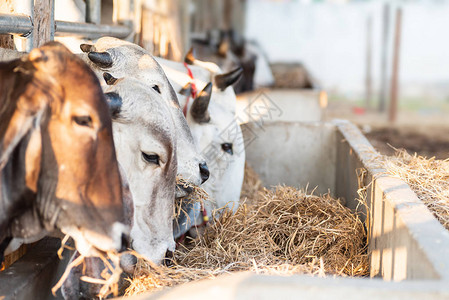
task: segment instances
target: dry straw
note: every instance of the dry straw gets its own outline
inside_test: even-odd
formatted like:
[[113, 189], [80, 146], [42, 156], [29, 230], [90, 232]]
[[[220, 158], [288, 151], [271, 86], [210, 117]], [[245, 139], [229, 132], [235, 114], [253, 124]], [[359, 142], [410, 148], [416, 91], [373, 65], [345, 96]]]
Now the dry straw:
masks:
[[[194, 185], [190, 183], [180, 176], [178, 175], [176, 179], [177, 185], [182, 185], [183, 188], [193, 190], [187, 197], [176, 199], [174, 207], [174, 211], [173, 215], [175, 220], [180, 214], [183, 210], [183, 204], [199, 202], [203, 204], [206, 201], [212, 201], [206, 191], [202, 188]], [[183, 212], [187, 215], [185, 211]]]
[[296, 274], [358, 276], [367, 276], [369, 271], [368, 258], [366, 252], [366, 235], [364, 227], [359, 218], [337, 200], [328, 195], [318, 196], [290, 187], [278, 186], [272, 190], [263, 189], [259, 179], [251, 170], [247, 170], [242, 194], [251, 199], [240, 206], [235, 213], [224, 211], [220, 218], [208, 226], [203, 236], [193, 241], [189, 245], [176, 250], [174, 258], [174, 267], [158, 267], [143, 261], [139, 261], [136, 271], [129, 287], [125, 294], [129, 296], [206, 278], [211, 279], [225, 273], [249, 270], [261, 274], [291, 275]]
[[399, 178], [406, 182], [410, 187], [425, 204], [445, 228], [449, 230], [449, 159], [443, 160], [438, 160], [433, 157], [429, 159], [416, 154], [412, 155], [408, 154], [404, 149], [396, 152], [396, 156], [387, 157], [385, 163], [385, 168], [388, 174]]

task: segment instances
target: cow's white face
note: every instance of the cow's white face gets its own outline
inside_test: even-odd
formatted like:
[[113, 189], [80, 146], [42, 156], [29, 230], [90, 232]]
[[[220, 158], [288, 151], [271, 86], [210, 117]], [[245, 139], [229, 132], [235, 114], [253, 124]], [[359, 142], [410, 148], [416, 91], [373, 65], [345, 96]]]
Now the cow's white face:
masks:
[[[238, 207], [244, 171], [245, 154], [242, 134], [239, 126], [235, 118], [236, 97], [231, 85], [223, 90], [212, 84], [211, 98], [208, 105], [206, 121], [198, 121], [192, 115], [193, 99], [189, 101], [187, 120], [195, 140], [206, 159], [210, 170], [211, 177], [203, 186], [216, 204], [206, 203], [206, 209], [209, 215], [213, 209], [227, 206], [233, 209]], [[188, 85], [192, 80], [188, 75], [187, 70], [183, 64], [158, 58], [155, 58], [161, 65], [175, 90], [179, 91]], [[208, 69], [202, 66], [189, 66], [194, 78], [194, 82], [199, 93], [205, 88], [208, 82], [214, 81], [215, 72], [222, 72], [216, 65], [209, 63]], [[177, 95], [182, 108], [185, 104], [187, 97], [182, 95]], [[196, 224], [202, 224], [201, 216], [197, 216]], [[191, 213], [190, 217], [196, 215]]]
[[158, 84], [162, 89], [162, 84], [156, 81], [144, 83], [132, 78], [117, 79], [112, 85], [108, 85], [103, 89], [108, 100], [113, 121], [113, 134], [118, 160], [129, 183], [134, 208], [133, 221], [131, 232], [132, 248], [155, 263], [160, 263], [167, 251], [174, 251], [175, 245], [173, 238], [172, 220], [173, 210], [173, 200], [175, 196], [176, 160], [176, 130], [169, 105], [162, 98], [161, 91], [153, 87]]
[[202, 150], [211, 171], [211, 177], [203, 186], [215, 202], [215, 206], [209, 202], [205, 203], [207, 212], [210, 216], [213, 209], [227, 206], [233, 210], [237, 209], [243, 180], [243, 173], [245, 158], [245, 151], [242, 133], [239, 124], [236, 122], [234, 114], [220, 104], [214, 103], [212, 98], [208, 108], [210, 121], [206, 123], [199, 123], [190, 115], [191, 110], [188, 111], [187, 120], [195, 140]]
[[[204, 158], [200, 153], [194, 142], [189, 128], [179, 106], [178, 99], [172, 88], [161, 67], [147, 51], [137, 45], [117, 39], [109, 37], [105, 37], [98, 40], [90, 51], [89, 55], [90, 59], [89, 62], [92, 68], [101, 76], [103, 72], [107, 72], [118, 78], [134, 78], [142, 82], [153, 85], [157, 85], [162, 95], [161, 101], [168, 103], [170, 108], [177, 131], [178, 174], [190, 183], [194, 185], [199, 185], [208, 178], [208, 173], [203, 167], [205, 162]], [[110, 59], [110, 64], [106, 63], [101, 63], [101, 57], [96, 60], [95, 57], [99, 53], [107, 53]], [[186, 196], [185, 192], [178, 190], [177, 197]], [[92, 62], [95, 59], [96, 63]]]

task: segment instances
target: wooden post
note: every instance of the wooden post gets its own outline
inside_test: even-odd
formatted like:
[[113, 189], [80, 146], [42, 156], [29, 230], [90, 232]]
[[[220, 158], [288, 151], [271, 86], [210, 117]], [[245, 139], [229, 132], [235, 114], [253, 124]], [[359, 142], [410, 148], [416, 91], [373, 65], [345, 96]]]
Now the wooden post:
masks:
[[234, 4], [232, 0], [227, 0], [223, 1], [223, 15], [222, 19], [223, 21], [220, 29], [225, 31], [227, 32], [232, 29], [232, 17]]
[[[133, 1], [134, 0], [113, 0], [113, 23], [128, 26], [131, 28], [135, 28], [133, 26], [132, 16], [133, 12], [131, 9], [131, 5]], [[134, 41], [134, 29], [133, 33], [128, 37], [124, 40], [130, 41]]]
[[101, 0], [86, 0], [86, 22], [89, 23], [97, 24], [101, 24]]
[[390, 98], [389, 117], [389, 122], [393, 123], [397, 120], [398, 97], [398, 86], [400, 51], [401, 32], [402, 14], [402, 9], [397, 7], [396, 14], [395, 30], [394, 43], [393, 58], [392, 67], [391, 90]]
[[131, 0], [114, 0], [113, 3], [113, 22], [116, 23], [123, 25], [130, 25], [132, 24], [131, 15]]
[[381, 48], [382, 46], [381, 70], [381, 80], [379, 106], [379, 112], [384, 112], [385, 110], [387, 100], [388, 96], [388, 80], [387, 82], [388, 73], [387, 69], [388, 63], [388, 48], [389, 26], [389, 20], [390, 8], [388, 3], [384, 3], [383, 20], [383, 26], [382, 43]]
[[366, 67], [365, 90], [365, 105], [366, 109], [370, 109], [371, 107], [372, 91], [372, 15], [369, 15], [367, 19], [366, 36]]
[[238, 33], [238, 35], [242, 37], [245, 36], [245, 22], [246, 14], [247, 0], [234, 0], [234, 5], [232, 26], [234, 30]]
[[189, 9], [191, 5], [191, 1], [189, 0], [178, 0], [178, 3], [180, 11], [180, 19], [181, 35], [182, 43], [181, 50], [183, 55], [189, 50], [191, 46], [190, 37], [191, 29], [192, 31], [191, 24], [190, 9]]
[[41, 46], [47, 42], [54, 39], [54, 4], [53, 0], [35, 0], [34, 5], [34, 16], [33, 21], [34, 25], [33, 34], [33, 49]]

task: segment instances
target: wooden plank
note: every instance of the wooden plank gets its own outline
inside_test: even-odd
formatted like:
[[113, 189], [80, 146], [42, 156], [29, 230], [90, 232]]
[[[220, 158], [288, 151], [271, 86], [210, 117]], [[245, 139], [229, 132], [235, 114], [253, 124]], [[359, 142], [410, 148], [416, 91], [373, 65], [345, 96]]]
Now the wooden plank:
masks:
[[35, 0], [34, 7], [34, 16], [33, 45], [33, 49], [41, 46], [47, 42], [54, 40], [54, 0]]
[[6, 269], [22, 257], [27, 253], [27, 251], [31, 245], [22, 244], [16, 251], [15, 251], [10, 254], [6, 255], [5, 256], [4, 261], [1, 266], [0, 269], [0, 271], [2, 271]]

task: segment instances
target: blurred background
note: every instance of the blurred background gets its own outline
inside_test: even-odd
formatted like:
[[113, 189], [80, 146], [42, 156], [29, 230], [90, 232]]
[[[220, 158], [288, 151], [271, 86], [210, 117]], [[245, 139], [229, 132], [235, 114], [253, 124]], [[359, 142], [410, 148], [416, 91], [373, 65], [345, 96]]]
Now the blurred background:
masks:
[[[251, 119], [247, 111], [253, 111], [261, 103], [273, 105], [282, 113], [276, 119], [287, 121], [316, 121], [337, 118], [349, 119], [359, 125], [376, 148], [385, 153], [393, 153], [393, 147], [402, 147], [429, 156], [449, 158], [449, 37], [445, 32], [449, 27], [449, 1], [439, 0], [379, 1], [371, 0], [178, 0], [54, 0], [53, 6], [56, 23], [55, 39], [62, 41], [75, 52], [79, 52], [79, 42], [93, 41], [101, 35], [118, 35], [117, 26], [126, 26], [129, 30], [120, 37], [139, 44], [155, 55], [181, 61], [192, 46], [195, 56], [202, 60], [216, 62], [225, 72], [240, 66], [244, 67], [244, 78], [234, 86], [239, 96], [239, 118], [242, 123]], [[109, 31], [95, 32], [80, 32], [76, 35], [58, 31], [58, 21], [110, 26]], [[33, 14], [33, 8], [29, 0], [1, 0], [0, 13]], [[27, 52], [31, 47], [30, 40], [21, 36], [3, 35], [2, 46]]]

